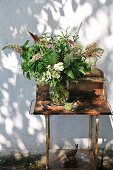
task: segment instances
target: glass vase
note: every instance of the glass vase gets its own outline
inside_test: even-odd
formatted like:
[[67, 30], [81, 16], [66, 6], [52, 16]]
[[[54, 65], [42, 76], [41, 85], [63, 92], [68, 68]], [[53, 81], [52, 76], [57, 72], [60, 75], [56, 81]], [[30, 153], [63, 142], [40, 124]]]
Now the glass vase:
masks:
[[59, 84], [58, 84], [55, 86], [50, 87], [50, 98], [53, 104], [58, 105], [64, 105], [67, 100], [68, 100], [69, 94], [69, 93], [63, 85]]

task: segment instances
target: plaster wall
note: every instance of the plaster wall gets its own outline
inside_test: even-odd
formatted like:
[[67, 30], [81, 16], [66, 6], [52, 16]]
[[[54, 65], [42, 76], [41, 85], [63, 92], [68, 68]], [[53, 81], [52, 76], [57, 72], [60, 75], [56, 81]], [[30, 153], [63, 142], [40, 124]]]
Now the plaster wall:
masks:
[[[113, 109], [113, 11], [112, 13], [113, 5], [113, 0], [40, 0], [0, 0], [0, 48], [4, 47], [6, 44], [13, 43], [23, 44], [24, 41], [28, 39], [32, 40], [27, 33], [27, 29], [35, 33], [41, 34], [45, 32], [50, 32], [57, 33], [61, 31], [65, 31], [69, 26], [69, 32], [75, 33], [74, 32], [81, 22], [83, 22], [80, 32], [80, 40], [84, 45], [97, 40], [105, 50], [104, 54], [101, 59], [98, 59], [97, 66], [104, 71], [107, 85], [107, 98]], [[9, 50], [0, 51], [0, 155], [8, 155], [12, 154], [16, 155], [18, 153], [21, 155], [35, 154], [44, 152], [45, 134], [45, 127], [44, 116], [35, 116], [29, 115], [29, 108], [31, 100], [35, 98], [35, 91], [36, 89], [34, 81], [30, 81], [23, 77], [20, 65], [21, 59], [19, 55]], [[88, 147], [88, 116], [52, 116], [51, 121], [52, 126], [51, 132], [52, 144], [58, 147], [69, 146], [79, 142], [79, 147], [84, 148]], [[113, 116], [100, 116], [100, 126], [99, 141], [100, 147], [104, 147], [112, 149], [113, 145]]]

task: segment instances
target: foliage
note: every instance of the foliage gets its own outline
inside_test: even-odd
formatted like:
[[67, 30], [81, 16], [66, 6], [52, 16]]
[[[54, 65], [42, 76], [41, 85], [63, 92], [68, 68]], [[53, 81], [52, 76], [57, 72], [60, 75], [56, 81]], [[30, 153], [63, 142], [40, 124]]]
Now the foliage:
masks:
[[4, 165], [5, 161], [4, 159], [0, 159], [0, 167], [2, 167]]
[[67, 110], [72, 110], [73, 106], [73, 104], [71, 103], [65, 103], [64, 108]]
[[77, 80], [79, 78], [86, 76], [87, 73], [91, 71], [91, 64], [92, 63], [88, 62], [87, 58], [92, 57], [99, 57], [103, 54], [103, 49], [99, 48], [97, 43], [93, 43], [89, 45], [84, 49], [83, 47], [78, 41], [79, 37], [77, 32], [73, 36], [69, 36], [66, 30], [66, 33], [61, 32], [61, 35], [45, 34], [41, 35], [40, 37], [30, 32], [29, 33], [32, 37], [34, 40], [34, 44], [30, 45], [28, 39], [22, 46], [12, 45], [7, 46], [5, 47], [10, 48], [16, 50], [16, 52], [20, 52], [21, 55], [23, 59], [21, 66], [24, 75], [29, 79], [30, 79], [34, 78], [38, 85], [39, 84], [49, 84], [49, 85], [52, 90], [52, 96], [58, 100], [61, 99], [61, 103], [64, 103], [63, 97], [68, 98], [68, 92], [66, 89], [66, 82], [69, 81]]

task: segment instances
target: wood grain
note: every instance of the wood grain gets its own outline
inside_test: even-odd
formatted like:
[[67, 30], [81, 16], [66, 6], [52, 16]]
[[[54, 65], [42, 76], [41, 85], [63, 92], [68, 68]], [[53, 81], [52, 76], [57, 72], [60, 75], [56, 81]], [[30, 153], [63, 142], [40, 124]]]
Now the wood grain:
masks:
[[[109, 105], [104, 95], [104, 84], [105, 80], [102, 78], [97, 78], [93, 77], [91, 78], [83, 78], [79, 79], [78, 83], [72, 82], [70, 84], [68, 88], [69, 92], [69, 98], [68, 102], [75, 102], [77, 103], [77, 107], [71, 111], [66, 110], [65, 111], [64, 106], [57, 106], [52, 103], [49, 98], [48, 86], [44, 87], [46, 88], [41, 87], [37, 87], [42, 90], [42, 95], [40, 91], [37, 91], [37, 99], [35, 103], [35, 106], [33, 114], [36, 115], [40, 114], [45, 115], [78, 115], [82, 114], [87, 115], [111, 115], [111, 111], [109, 107]], [[42, 98], [39, 96], [43, 96]], [[43, 95], [46, 94], [46, 96]]]

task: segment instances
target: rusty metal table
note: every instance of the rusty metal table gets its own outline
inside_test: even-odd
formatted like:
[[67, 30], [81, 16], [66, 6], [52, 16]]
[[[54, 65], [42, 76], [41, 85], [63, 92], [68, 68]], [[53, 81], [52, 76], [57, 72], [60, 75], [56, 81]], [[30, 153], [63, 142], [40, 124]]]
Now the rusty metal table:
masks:
[[[51, 105], [51, 101], [47, 100], [45, 101], [41, 101], [37, 100], [35, 103], [35, 106], [33, 114], [36, 115], [43, 115], [45, 116], [46, 124], [46, 169], [49, 169], [49, 157], [50, 139], [50, 116], [55, 115], [89, 115], [89, 148], [92, 149], [93, 149], [95, 159], [96, 159], [98, 155], [99, 145], [98, 147], [99, 128], [99, 116], [102, 115], [111, 115], [111, 112], [109, 104], [107, 101], [106, 96], [106, 89], [104, 85], [105, 81], [102, 79], [101, 78], [101, 82], [103, 82], [103, 86], [100, 88], [96, 87], [98, 88], [92, 87], [96, 90], [92, 92], [92, 88], [89, 92], [88, 90], [88, 94], [83, 95], [83, 93], [79, 94], [76, 99], [77, 101], [79, 100], [77, 108], [72, 111], [65, 110], [64, 107], [65, 106], [61, 106]], [[94, 134], [94, 130], [95, 132], [95, 137]]]

